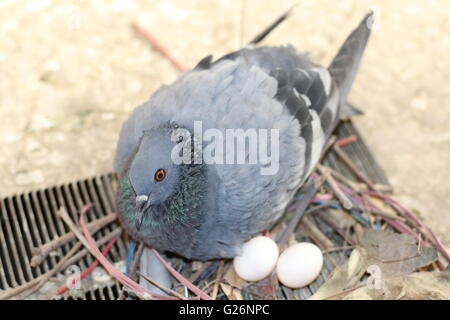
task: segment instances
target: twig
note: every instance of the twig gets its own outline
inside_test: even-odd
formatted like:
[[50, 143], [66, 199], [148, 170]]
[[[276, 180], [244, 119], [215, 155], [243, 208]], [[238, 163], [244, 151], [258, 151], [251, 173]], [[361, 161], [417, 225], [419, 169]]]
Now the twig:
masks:
[[179, 298], [183, 300], [184, 300], [187, 299], [177, 292], [171, 289], [166, 287], [155, 280], [154, 280], [150, 278], [146, 275], [138, 271], [137, 270], [137, 274], [142, 277], [151, 284], [157, 287], [167, 293], [178, 297]]
[[319, 164], [317, 167], [320, 172], [324, 177], [333, 192], [339, 200], [344, 208], [348, 210], [352, 209], [353, 207], [351, 200], [348, 198], [340, 188], [337, 182], [336, 182], [327, 168]]
[[58, 211], [60, 215], [67, 224], [71, 230], [77, 237], [85, 246], [99, 261], [111, 275], [117, 279], [124, 285], [129, 287], [130, 289], [139, 293], [147, 295], [149, 298], [166, 299], [177, 299], [177, 298], [168, 296], [164, 296], [156, 294], [145, 288], [136, 283], [126, 276], [120, 271], [115, 268], [101, 253], [97, 246], [95, 241], [90, 234], [85, 221], [84, 216], [87, 211], [92, 208], [92, 204], [84, 206], [80, 213], [80, 224], [84, 234], [85, 234], [86, 238], [83, 235], [74, 224], [64, 209]]
[[356, 246], [357, 244], [357, 240], [354, 239], [347, 235], [342, 228], [335, 224], [335, 222], [330, 218], [328, 216], [324, 211], [322, 211], [318, 213], [318, 215], [320, 218], [321, 219], [335, 230], [341, 237], [345, 239], [346, 242], [352, 244], [350, 245]]
[[[0, 300], [4, 299], [8, 299], [16, 296], [20, 294], [29, 289], [33, 290], [23, 295], [24, 296], [28, 296], [40, 288], [34, 288], [40, 281], [45, 280], [44, 283], [51, 277], [58, 272], [64, 269], [73, 264], [74, 264], [90, 252], [86, 249], [80, 250], [77, 254], [72, 254], [72, 250], [75, 252], [81, 248], [81, 243], [77, 242], [71, 250], [61, 259], [59, 263], [46, 273], [18, 287], [13, 288], [5, 291], [0, 294]], [[97, 246], [101, 246], [112, 239], [118, 236], [122, 233], [122, 229], [118, 228], [96, 241]]]
[[340, 181], [340, 183], [344, 184], [350, 188], [355, 189], [353, 190], [359, 191], [364, 188], [365, 189], [367, 189], [367, 185], [363, 183], [353, 181], [343, 175], [339, 172], [327, 166], [323, 165], [322, 166], [326, 167], [333, 177], [339, 181]]
[[[368, 188], [366, 184], [364, 183], [353, 181], [349, 179], [343, 175], [339, 172], [329, 167], [322, 164], [322, 166], [326, 167], [334, 177], [342, 183], [355, 190], [359, 192], [363, 189], [365, 189], [364, 190]], [[394, 191], [393, 190], [392, 186], [381, 184], [373, 184], [374, 187], [377, 191], [382, 192], [386, 192], [391, 193]]]
[[344, 138], [342, 138], [336, 141], [335, 145], [340, 146], [338, 147], [344, 146], [353, 142], [357, 141], [357, 137], [354, 135], [349, 136]]
[[[91, 247], [86, 239], [82, 234], [76, 225], [75, 225], [65, 209], [65, 208], [61, 207], [57, 212], [57, 213], [70, 229], [72, 232], [85, 247], [95, 256], [95, 251]], [[85, 206], [83, 210], [85, 212], [86, 212], [92, 208], [92, 204], [88, 204], [90, 205]], [[87, 230], [87, 225], [86, 228]]]
[[193, 274], [190, 276], [188, 280], [193, 283], [195, 283], [197, 280], [203, 273], [212, 263], [213, 262], [207, 262], [198, 270]]
[[322, 153], [318, 162], [318, 164], [322, 162], [329, 150], [334, 144], [336, 140], [337, 139], [335, 135], [331, 135], [326, 144], [322, 151]]
[[352, 245], [348, 245], [350, 246], [345, 246], [333, 248], [331, 248], [323, 250], [322, 251], [323, 254], [327, 254], [338, 251], [345, 251], [347, 250], [356, 248], [356, 246]]
[[[129, 271], [127, 275], [131, 278], [129, 279], [134, 279], [135, 275], [136, 275], [138, 266], [143, 252], [144, 246], [142, 242], [140, 242], [134, 258], [129, 269]], [[125, 298], [125, 292], [127, 291], [125, 287], [124, 286], [121, 291], [117, 300], [124, 300]]]
[[[71, 284], [69, 285], [71, 286], [67, 285], [67, 284], [61, 287], [56, 290], [56, 293], [60, 295], [64, 293], [68, 290], [79, 281], [83, 279], [93, 271], [95, 267], [99, 264], [98, 260], [95, 260], [89, 267], [80, 274], [80, 277], [76, 278], [73, 279]], [[106, 256], [118, 238], [116, 237], [109, 241], [103, 250], [102, 253], [103, 256]]]
[[406, 222], [407, 221], [405, 218], [398, 216], [393, 215], [389, 213], [379, 210], [375, 208], [367, 208], [363, 210], [365, 211], [372, 214], [381, 216], [383, 218], [387, 218], [400, 221], [402, 222]]
[[367, 184], [370, 189], [375, 190], [375, 188], [371, 182], [356, 166], [350, 158], [340, 147], [335, 144], [333, 147], [333, 149], [340, 158], [355, 175], [362, 181]]
[[321, 243], [324, 248], [328, 249], [332, 248], [334, 247], [334, 243], [320, 231], [314, 223], [312, 223], [308, 217], [304, 217], [303, 222], [302, 222], [305, 228], [306, 229]]
[[223, 273], [224, 265], [224, 260], [221, 260], [217, 272], [216, 278], [213, 291], [212, 298], [214, 300], [216, 300], [219, 286], [221, 278]]
[[[111, 264], [101, 253], [96, 245], [94, 240], [88, 230], [84, 217], [85, 213], [92, 207], [88, 205], [81, 210], [80, 215], [80, 225], [84, 234], [86, 238], [84, 238], [82, 234], [79, 238], [82, 243], [87, 243], [88, 249], [99, 261], [112, 276], [119, 280], [122, 284], [139, 293], [145, 294], [149, 297], [155, 299], [167, 299], [171, 300], [179, 298], [168, 296], [160, 295], [153, 292], [140, 285], [125, 275]], [[76, 229], [73, 229], [74, 233], [77, 235], [80, 232]]]
[[132, 280], [133, 279], [137, 272], [137, 269], [139, 265], [142, 255], [144, 249], [144, 245], [141, 241], [139, 244], [139, 246], [136, 252], [135, 257], [130, 267], [129, 276]]
[[411, 211], [407, 208], [391, 197], [387, 195], [376, 192], [372, 192], [368, 191], [367, 193], [374, 196], [381, 198], [389, 202], [400, 209], [404, 212], [405, 216], [409, 217], [412, 220], [417, 224], [426, 230], [430, 234], [426, 236], [434, 243], [434, 244], [448, 262], [450, 262], [450, 254], [444, 245], [429, 226], [422, 221]]
[[29, 289], [31, 290], [25, 294], [24, 297], [28, 296], [41, 288], [53, 275], [62, 270], [67, 260], [75, 254], [77, 250], [81, 249], [81, 244], [77, 243], [74, 247], [72, 247], [66, 255], [50, 270], [46, 273], [18, 287], [7, 290], [0, 294], [0, 300], [4, 300], [9, 299], [20, 294]]
[[[32, 257], [30, 265], [33, 267], [35, 267], [42, 263], [42, 262], [47, 256], [50, 252], [62, 246], [75, 239], [76, 237], [73, 232], [69, 232], [39, 247], [34, 248], [33, 251], [34, 256]], [[99, 219], [88, 224], [88, 228], [91, 233], [95, 233], [102, 228], [117, 219], [117, 214], [113, 213], [114, 214], [109, 214]]]
[[367, 283], [362, 283], [360, 284], [345, 290], [341, 292], [324, 298], [323, 300], [328, 300], [333, 299], [345, 294], [345, 295], [357, 289], [364, 287], [366, 284]]
[[389, 213], [384, 211], [378, 206], [371, 201], [365, 194], [362, 194], [362, 197], [353, 197], [355, 202], [359, 202], [363, 204], [364, 204], [364, 208], [360, 208], [365, 211], [373, 214], [378, 215], [384, 218], [388, 218], [398, 220], [404, 222], [408, 221], [403, 217], [393, 213]]
[[[146, 293], [144, 292], [136, 291], [126, 286], [124, 286], [123, 289], [123, 291], [127, 293], [127, 296], [133, 296], [138, 298], [141, 300], [154, 300], [153, 298]], [[176, 298], [177, 300], [179, 299], [177, 298]], [[170, 297], [169, 295], [168, 297]]]
[[384, 217], [401, 221], [406, 223], [406, 219], [400, 216], [393, 214], [385, 212], [367, 198], [365, 194], [361, 192], [362, 197], [355, 194], [355, 192], [340, 184], [338, 184], [339, 188], [345, 193], [349, 195], [353, 202], [354, 202], [358, 205], [360, 210], [377, 215]]
[[190, 290], [201, 298], [205, 300], [211, 300], [212, 298], [201, 290], [186, 279], [172, 267], [161, 257], [157, 250], [153, 249], [152, 250], [153, 252], [158, 259], [172, 275], [173, 276]]
[[138, 25], [137, 24], [133, 24], [132, 26], [135, 31], [141, 35], [152, 44], [152, 46], [156, 49], [168, 59], [178, 70], [182, 72], [186, 70], [186, 69], [183, 64], [178, 61], [170, 52], [167, 48], [162, 45], [155, 36], [150, 33], [149, 31], [145, 30]]
[[[112, 231], [112, 232], [108, 234], [96, 241], [96, 245], [98, 246], [102, 246], [103, 245], [112, 239], [119, 236], [122, 233], [122, 229], [119, 228]], [[86, 249], [84, 249], [80, 251], [70, 259], [68, 260], [63, 269], [68, 266], [75, 263], [88, 254], [90, 252]]]
[[280, 248], [285, 246], [290, 236], [297, 226], [303, 215], [312, 198], [313, 198], [317, 191], [323, 183], [323, 179], [317, 179], [306, 191], [302, 196], [304, 198], [300, 201], [300, 205], [296, 209], [290, 221], [289, 222], [287, 227], [281, 235], [277, 242]]

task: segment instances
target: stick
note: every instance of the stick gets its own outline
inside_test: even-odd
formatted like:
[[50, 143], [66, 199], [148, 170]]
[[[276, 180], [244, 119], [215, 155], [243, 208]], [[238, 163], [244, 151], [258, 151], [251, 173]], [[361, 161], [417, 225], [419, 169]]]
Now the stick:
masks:
[[404, 212], [404, 214], [412, 220], [417, 224], [426, 230], [429, 234], [427, 237], [434, 243], [437, 248], [449, 263], [450, 261], [450, 254], [443, 244], [439, 239], [431, 228], [417, 217], [414, 213], [394, 199], [387, 195], [382, 194], [378, 192], [367, 192], [370, 194], [378, 197], [388, 201], [396, 207], [397, 206], [400, 210]]
[[[134, 281], [125, 275], [111, 264], [101, 253], [96, 245], [95, 241], [92, 236], [89, 232], [85, 221], [84, 216], [87, 211], [92, 208], [92, 205], [87, 205], [83, 207], [80, 213], [80, 225], [84, 234], [86, 238], [83, 236], [70, 219], [66, 213], [65, 219], [68, 220], [68, 225], [74, 233], [79, 239], [87, 248], [99, 261], [103, 266], [111, 275], [117, 279], [125, 286], [129, 287], [132, 291], [136, 291], [136, 292], [144, 297], [154, 299], [174, 300], [174, 299], [178, 300], [178, 298], [176, 297], [160, 295], [152, 292]], [[64, 210], [61, 215], [64, 216]]]
[[133, 24], [132, 26], [135, 31], [141, 35], [147, 40], [151, 43], [151, 45], [168, 59], [178, 70], [182, 72], [186, 70], [186, 69], [183, 64], [178, 61], [170, 52], [170, 51], [159, 42], [157, 38], [148, 31], [145, 30], [138, 25], [137, 24]]
[[151, 284], [159, 288], [169, 294], [172, 294], [178, 297], [183, 300], [187, 299], [177, 292], [169, 288], [168, 288], [154, 280], [148, 277], [148, 276], [137, 271], [137, 274], [142, 277]]
[[352, 244], [350, 245], [356, 246], [357, 244], [357, 240], [352, 237], [351, 237], [344, 232], [344, 230], [337, 225], [335, 223], [324, 211], [322, 211], [318, 213], [318, 215], [320, 218], [321, 219], [336, 231], [346, 242]]
[[132, 279], [134, 278], [137, 272], [137, 271], [144, 248], [144, 244], [141, 242], [140, 241], [139, 246], [136, 252], [135, 257], [130, 267], [129, 273], [129, 277]]
[[212, 299], [215, 300], [216, 300], [219, 286], [223, 271], [224, 267], [224, 260], [221, 260], [217, 272], [216, 278], [213, 290]]
[[[128, 275], [131, 278], [129, 279], [134, 279], [135, 275], [136, 275], [138, 266], [143, 252], [144, 246], [142, 242], [140, 242], [136, 253], [134, 259], [131, 264]], [[125, 299], [125, 295], [126, 289], [124, 286], [121, 291], [119, 296], [117, 300], [123, 300]]]
[[[98, 246], [102, 246], [103, 245], [112, 239], [119, 236], [122, 232], [122, 229], [119, 228], [114, 230], [110, 233], [108, 234], [96, 241], [96, 245]], [[83, 249], [70, 259], [69, 259], [64, 267], [64, 268], [70, 265], [75, 263], [88, 254], [90, 252], [86, 249]]]
[[340, 158], [355, 175], [362, 181], [368, 185], [370, 189], [375, 190], [374, 186], [373, 185], [369, 179], [357, 168], [353, 162], [349, 157], [340, 147], [335, 144], [333, 147], [333, 149]]
[[[39, 247], [34, 248], [33, 251], [34, 256], [32, 257], [30, 265], [33, 267], [35, 267], [42, 263], [45, 258], [47, 257], [50, 252], [62, 246], [75, 239], [76, 237], [73, 232], [69, 232]], [[117, 219], [117, 214], [113, 213], [114, 214], [110, 214], [88, 224], [88, 228], [91, 233], [95, 233], [102, 228]]]
[[[70, 285], [65, 285], [59, 288], [58, 288], [56, 292], [60, 295], [64, 293], [68, 290], [79, 281], [80, 281], [90, 274], [99, 263], [96, 259], [88, 268], [81, 273], [79, 278], [75, 278]], [[106, 256], [114, 244], [117, 240], [117, 236], [116, 238], [111, 239], [105, 247], [101, 254], [104, 256]]]
[[190, 290], [201, 298], [205, 300], [212, 300], [212, 298], [197, 287], [191, 283], [186, 279], [166, 262], [155, 249], [152, 249], [153, 252], [158, 259], [174, 277], [184, 285]]
[[206, 262], [202, 267], [193, 274], [190, 276], [188, 280], [193, 283], [197, 281], [197, 280], [203, 273], [212, 263], [211, 260], [210, 262]]
[[352, 245], [348, 245], [350, 246], [345, 246], [333, 248], [330, 248], [323, 250], [322, 251], [323, 254], [327, 254], [338, 251], [345, 251], [347, 250], [356, 248], [356, 246]]
[[[8, 299], [12, 297], [16, 296], [38, 284], [42, 280], [47, 278], [46, 282], [49, 278], [47, 274], [51, 272], [50, 277], [57, 273], [57, 272], [65, 269], [69, 266], [74, 264], [86, 255], [88, 254], [88, 250], [84, 249], [80, 251], [73, 256], [69, 255], [71, 253], [72, 249], [76, 252], [73, 248], [77, 247], [77, 251], [81, 247], [81, 243], [78, 242], [61, 260], [62, 265], [59, 265], [59, 263], [46, 273], [18, 287], [13, 288], [5, 291], [0, 294], [0, 300], [4, 299]], [[96, 242], [97, 246], [100, 246], [111, 240], [113, 238], [118, 236], [123, 232], [120, 228], [115, 230], [101, 238]], [[37, 290], [33, 290], [32, 292], [24, 294], [27, 296], [31, 294]]]
[[351, 143], [357, 141], [357, 137], [354, 135], [349, 136], [344, 138], [342, 138], [336, 141], [336, 145], [340, 147]]
[[281, 235], [277, 242], [278, 242], [279, 247], [284, 247], [287, 242], [291, 234], [296, 228], [312, 198], [313, 198], [317, 191], [323, 183], [323, 179], [319, 179], [314, 182], [307, 191], [302, 195], [304, 198], [296, 209], [290, 221], [289, 222], [287, 227]]
[[75, 254], [75, 252], [81, 248], [81, 244], [77, 243], [74, 247], [71, 248], [67, 254], [63, 257], [59, 263], [46, 273], [18, 287], [7, 290], [0, 294], [0, 300], [5, 300], [20, 294], [29, 289], [32, 289], [24, 295], [28, 296], [41, 288], [51, 277], [62, 269], [67, 260]]
[[[86, 239], [75, 224], [73, 222], [69, 216], [66, 210], [62, 206], [57, 212], [57, 213], [67, 225], [70, 229], [72, 232], [85, 247], [95, 256], [95, 252], [91, 247]], [[87, 211], [91, 209], [93, 205], [89, 205], [85, 206], [86, 210]]]
[[355, 290], [365, 286], [367, 284], [365, 283], [361, 283], [363, 284], [355, 285], [355, 286], [345, 290], [341, 292], [324, 298], [323, 300], [328, 300], [339, 297], [340, 296], [344, 294], [347, 294]]
[[331, 175], [331, 174], [327, 169], [327, 168], [319, 164], [317, 167], [321, 174], [322, 174], [329, 185], [331, 189], [341, 203], [344, 208], [348, 210], [352, 209], [353, 207], [351, 200], [348, 198], [340, 188], [338, 184]]
[[336, 140], [337, 139], [335, 135], [332, 135], [329, 139], [327, 143], [322, 151], [321, 157], [320, 158], [318, 162], [318, 164], [322, 162], [329, 150], [334, 144]]
[[314, 237], [322, 244], [322, 246], [326, 248], [327, 250], [335, 247], [334, 243], [320, 231], [314, 223], [312, 223], [308, 217], [304, 217], [303, 222], [305, 228], [309, 230]]

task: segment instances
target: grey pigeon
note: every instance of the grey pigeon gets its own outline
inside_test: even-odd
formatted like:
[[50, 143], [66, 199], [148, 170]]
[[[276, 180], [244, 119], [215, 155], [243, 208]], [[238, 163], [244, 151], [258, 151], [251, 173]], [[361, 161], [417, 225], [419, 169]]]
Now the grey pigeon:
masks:
[[[368, 13], [357, 28], [349, 36], [328, 68], [316, 64], [290, 46], [272, 47], [248, 46], [214, 61], [211, 56], [205, 58], [193, 69], [184, 73], [170, 85], [164, 85], [154, 93], [150, 100], [135, 109], [122, 126], [114, 165], [119, 177], [117, 205], [121, 222], [131, 237], [159, 250], [173, 252], [189, 259], [204, 260], [235, 257], [244, 242], [275, 224], [298, 189], [302, 187], [318, 161], [325, 146], [341, 115], [348, 113], [346, 99], [359, 66], [370, 32], [374, 13]], [[190, 146], [192, 153], [198, 152], [199, 141], [193, 141], [194, 121], [201, 121], [203, 131], [213, 128], [223, 133], [227, 129], [278, 129], [279, 148], [278, 171], [271, 175], [261, 174], [261, 169], [271, 164], [265, 162], [240, 164], [200, 163], [174, 163], [172, 153], [178, 146]], [[192, 135], [178, 135], [180, 128]], [[200, 151], [206, 147], [206, 142], [200, 140]], [[249, 149], [245, 148], [245, 159], [249, 158]]]

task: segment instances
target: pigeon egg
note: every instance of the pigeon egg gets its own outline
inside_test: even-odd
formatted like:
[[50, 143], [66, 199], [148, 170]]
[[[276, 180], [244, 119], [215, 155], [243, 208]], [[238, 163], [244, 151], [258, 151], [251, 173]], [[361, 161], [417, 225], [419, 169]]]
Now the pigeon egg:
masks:
[[304, 243], [298, 243], [289, 247], [284, 251], [283, 251], [278, 260], [276, 273], [281, 283], [290, 288], [300, 288], [306, 286], [316, 279], [320, 272], [323, 265], [323, 255], [320, 249], [315, 244], [303, 242]]
[[278, 245], [271, 238], [264, 236], [258, 236], [243, 244], [240, 254], [235, 257], [233, 263], [234, 269], [238, 276], [247, 281], [259, 281], [270, 275], [275, 268], [279, 253]]

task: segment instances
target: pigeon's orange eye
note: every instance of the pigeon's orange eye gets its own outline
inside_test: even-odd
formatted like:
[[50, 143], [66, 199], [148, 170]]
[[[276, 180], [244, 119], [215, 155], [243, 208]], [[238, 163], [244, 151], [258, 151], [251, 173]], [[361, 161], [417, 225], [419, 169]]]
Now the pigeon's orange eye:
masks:
[[162, 181], [166, 176], [166, 171], [163, 169], [159, 169], [155, 172], [154, 179], [157, 183], [158, 182]]

